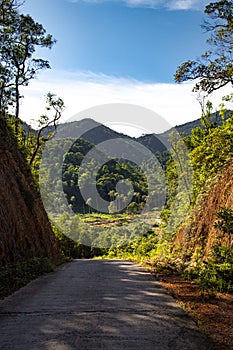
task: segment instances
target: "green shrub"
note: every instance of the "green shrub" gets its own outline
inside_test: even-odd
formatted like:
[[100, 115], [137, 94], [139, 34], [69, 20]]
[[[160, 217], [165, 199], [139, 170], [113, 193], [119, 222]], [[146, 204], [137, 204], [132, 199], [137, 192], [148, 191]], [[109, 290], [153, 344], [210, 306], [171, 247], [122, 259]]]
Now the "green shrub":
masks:
[[184, 276], [187, 278], [193, 279], [197, 281], [203, 292], [211, 293], [220, 292], [231, 292], [233, 289], [233, 253], [230, 247], [223, 245], [219, 244], [215, 244], [211, 250], [211, 254], [209, 260], [205, 262], [199, 260], [196, 262], [194, 261], [188, 265], [184, 271]]
[[48, 258], [44, 257], [38, 258], [35, 257], [26, 261], [18, 262], [14, 264], [10, 264], [1, 268], [0, 271], [0, 282], [1, 280], [0, 288], [0, 298], [4, 297], [12, 293], [18, 289], [44, 273], [52, 272], [55, 268], [55, 264]]
[[203, 291], [220, 292], [231, 292], [233, 289], [233, 264], [228, 263], [216, 264], [211, 261], [207, 264], [206, 268], [201, 270], [197, 279], [197, 281]]

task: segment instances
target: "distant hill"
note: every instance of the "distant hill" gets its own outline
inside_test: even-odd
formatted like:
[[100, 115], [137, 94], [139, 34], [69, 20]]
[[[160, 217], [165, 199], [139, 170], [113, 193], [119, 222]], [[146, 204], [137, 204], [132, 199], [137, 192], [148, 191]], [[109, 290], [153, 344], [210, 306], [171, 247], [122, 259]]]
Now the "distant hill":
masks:
[[[180, 135], [181, 137], [184, 136], [190, 136], [194, 128], [198, 127], [205, 128], [202, 124], [201, 119], [200, 118], [193, 121], [178, 125], [173, 128], [168, 130], [163, 133], [157, 135], [155, 134], [147, 134], [140, 137], [138, 139], [139, 142], [149, 149], [154, 153], [162, 153], [164, 150], [169, 149], [169, 134], [170, 134], [172, 130], [176, 130]], [[215, 113], [214, 113], [211, 119], [211, 122], [217, 125], [221, 125], [222, 123], [222, 119], [219, 113], [217, 112]], [[166, 144], [167, 148], [165, 146]]]
[[[94, 145], [96, 145], [107, 140], [117, 138], [124, 138], [131, 139], [131, 137], [115, 131], [99, 123], [94, 120], [89, 118], [86, 118], [81, 120], [67, 123], [63, 123], [58, 125], [57, 130], [59, 133], [59, 137], [65, 138], [66, 137], [77, 138], [77, 135], [81, 135], [81, 138], [89, 142]], [[52, 126], [44, 130], [44, 135], [54, 131], [54, 127]]]
[[[59, 137], [64, 138], [68, 137], [73, 138], [77, 138], [77, 135], [81, 135], [81, 138], [89, 142], [94, 145], [96, 145], [100, 143], [111, 139], [115, 139], [122, 138], [139, 142], [154, 153], [163, 153], [166, 149], [165, 145], [159, 140], [165, 138], [159, 135], [152, 134], [143, 136], [138, 138], [134, 138], [119, 132], [115, 131], [110, 128], [91, 119], [87, 118], [80, 121], [76, 121], [69, 123], [65, 123], [58, 125], [57, 129]], [[54, 127], [49, 127], [44, 131], [44, 135], [54, 131]]]
[[[169, 149], [169, 135], [171, 131], [175, 129], [182, 136], [186, 136], [191, 135], [192, 130], [197, 127], [204, 127], [201, 122], [201, 119], [196, 119], [196, 120], [179, 125], [160, 134], [148, 134], [141, 136], [138, 138], [133, 138], [129, 136], [122, 133], [117, 132], [106, 126], [95, 121], [94, 119], [87, 118], [80, 121], [76, 121], [68, 123], [63, 123], [58, 125], [59, 137], [65, 138], [66, 137], [75, 138], [76, 140], [77, 135], [81, 135], [81, 138], [89, 142], [94, 145], [96, 145], [100, 143], [111, 139], [124, 138], [130, 140], [134, 140], [140, 143], [150, 150], [153, 154], [161, 154], [165, 151]], [[221, 125], [222, 121], [221, 117], [218, 112], [214, 113], [211, 121], [217, 125]], [[51, 132], [54, 132], [54, 128], [55, 127], [51, 126], [44, 131], [44, 136]], [[28, 128], [24, 122], [24, 129], [28, 132]]]
[[[203, 127], [200, 117], [199, 119], [179, 125], [177, 125], [174, 127], [181, 135], [185, 136], [189, 136], [194, 128], [199, 127], [204, 128], [204, 125]], [[211, 120], [212, 123], [217, 125], [221, 125], [222, 123], [222, 119], [218, 111], [217, 113], [213, 113]], [[165, 132], [161, 135], [168, 136], [170, 132], [170, 131], [171, 130], [169, 130]]]
[[138, 138], [137, 141], [139, 142], [151, 151], [151, 152], [155, 154], [159, 154], [165, 152], [168, 148], [166, 147], [167, 139], [169, 138], [163, 137], [163, 135], [150, 134], [146, 134]]

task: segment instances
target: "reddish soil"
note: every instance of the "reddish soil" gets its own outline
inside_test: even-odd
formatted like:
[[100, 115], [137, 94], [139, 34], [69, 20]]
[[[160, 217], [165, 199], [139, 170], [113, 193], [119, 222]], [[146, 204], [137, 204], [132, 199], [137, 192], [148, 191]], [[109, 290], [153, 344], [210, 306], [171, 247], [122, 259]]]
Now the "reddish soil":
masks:
[[198, 285], [191, 281], [188, 281], [178, 276], [174, 276], [158, 274], [155, 275], [161, 280], [162, 284], [168, 291], [196, 322], [202, 331], [204, 331], [213, 341], [217, 350], [233, 350], [233, 294], [227, 294], [217, 293], [215, 296], [203, 295]]

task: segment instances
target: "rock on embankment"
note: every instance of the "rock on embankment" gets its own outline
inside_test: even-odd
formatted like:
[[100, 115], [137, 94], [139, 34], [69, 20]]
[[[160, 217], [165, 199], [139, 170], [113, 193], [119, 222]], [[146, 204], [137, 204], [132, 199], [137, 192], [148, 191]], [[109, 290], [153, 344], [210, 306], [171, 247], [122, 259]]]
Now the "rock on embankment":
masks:
[[48, 218], [41, 201], [39, 195], [33, 185], [33, 180], [24, 158], [18, 149], [15, 141], [4, 119], [0, 117], [0, 212], [0, 267], [9, 263], [13, 263], [34, 257], [42, 258], [47, 257], [54, 259], [59, 255], [59, 251], [56, 239], [52, 231]]
[[184, 254], [187, 253], [188, 257], [195, 252], [196, 248], [200, 248], [206, 258], [210, 251], [211, 247], [215, 244], [220, 231], [213, 226], [217, 220], [216, 214], [220, 209], [222, 207], [227, 207], [233, 209], [233, 162], [229, 162], [225, 167], [221, 173], [217, 175], [207, 187], [205, 193], [199, 196], [197, 203], [191, 213], [189, 218], [182, 228], [178, 232], [174, 241], [174, 246], [180, 246]]

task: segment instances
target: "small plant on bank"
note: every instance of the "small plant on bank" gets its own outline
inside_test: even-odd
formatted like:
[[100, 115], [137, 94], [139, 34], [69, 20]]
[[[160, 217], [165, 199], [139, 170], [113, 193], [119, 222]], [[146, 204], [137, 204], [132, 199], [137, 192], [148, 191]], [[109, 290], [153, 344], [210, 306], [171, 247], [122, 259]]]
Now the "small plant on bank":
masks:
[[35, 257], [22, 262], [18, 262], [14, 264], [10, 264], [0, 269], [0, 282], [1, 280], [0, 289], [0, 299], [9, 295], [18, 289], [24, 286], [32, 280], [36, 278], [45, 273], [51, 272], [55, 270], [55, 265], [52, 260], [46, 257], [37, 258]]
[[194, 267], [191, 271], [192, 276], [194, 277], [200, 286], [203, 294], [213, 295], [217, 292], [229, 292], [233, 291], [233, 253], [232, 249], [231, 242], [233, 231], [233, 210], [226, 207], [222, 207], [216, 215], [218, 219], [217, 223], [214, 224], [214, 227], [219, 229], [221, 233], [218, 237], [217, 243], [212, 247], [209, 260], [205, 262]]
[[217, 217], [219, 220], [215, 224], [214, 226], [222, 231], [222, 236], [219, 237], [225, 236], [228, 238], [228, 245], [231, 246], [231, 242], [233, 235], [233, 210], [230, 208], [225, 207], [221, 207], [220, 211], [217, 213]]

